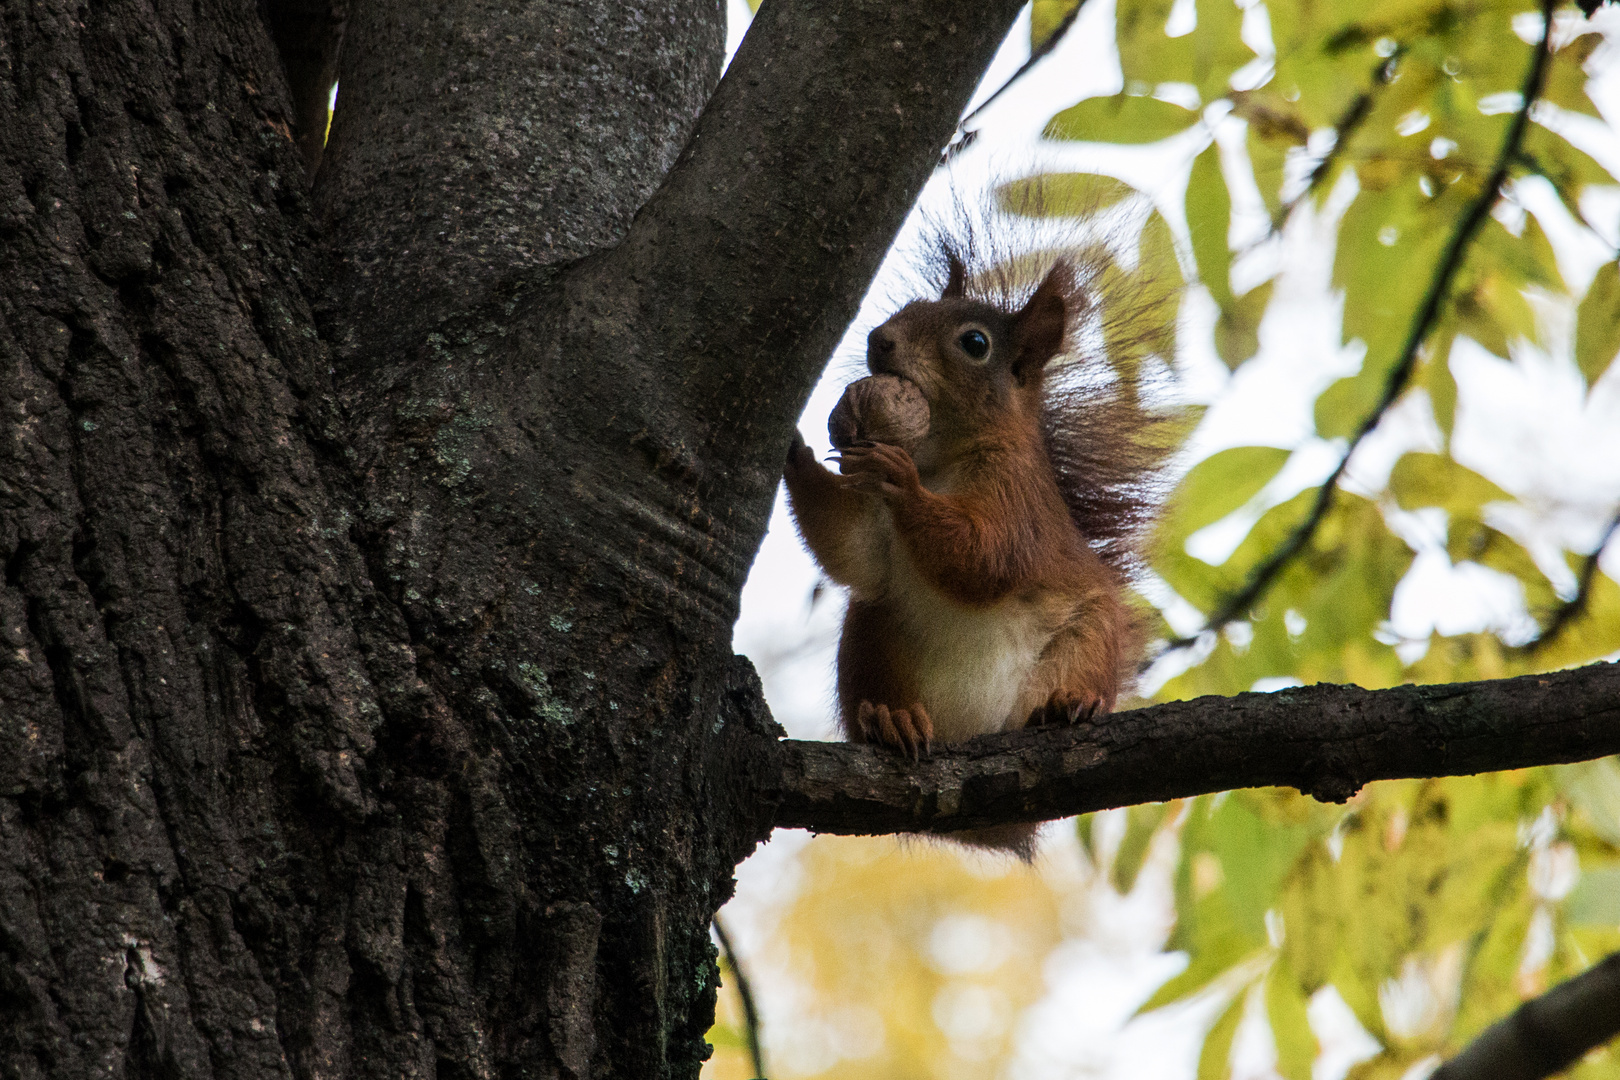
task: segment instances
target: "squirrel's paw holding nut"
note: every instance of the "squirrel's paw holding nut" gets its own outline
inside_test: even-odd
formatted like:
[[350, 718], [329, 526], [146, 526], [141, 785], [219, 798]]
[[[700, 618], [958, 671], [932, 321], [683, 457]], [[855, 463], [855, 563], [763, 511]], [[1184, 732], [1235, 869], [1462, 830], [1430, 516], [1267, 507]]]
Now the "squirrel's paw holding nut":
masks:
[[922, 486], [916, 465], [909, 452], [902, 448], [888, 444], [877, 443], [869, 445], [855, 445], [843, 449], [838, 456], [840, 471], [852, 487], [865, 492], [891, 498], [902, 497]]
[[909, 709], [897, 708], [892, 710], [886, 705], [875, 705], [869, 701], [862, 701], [857, 711], [856, 724], [862, 741], [885, 745], [915, 760], [929, 753], [933, 731], [931, 722], [926, 711], [919, 702]]
[[1100, 699], [1077, 692], [1059, 690], [1054, 692], [1045, 704], [1037, 707], [1030, 713], [1026, 726], [1032, 727], [1041, 725], [1060, 726], [1069, 726], [1088, 721], [1107, 710]]

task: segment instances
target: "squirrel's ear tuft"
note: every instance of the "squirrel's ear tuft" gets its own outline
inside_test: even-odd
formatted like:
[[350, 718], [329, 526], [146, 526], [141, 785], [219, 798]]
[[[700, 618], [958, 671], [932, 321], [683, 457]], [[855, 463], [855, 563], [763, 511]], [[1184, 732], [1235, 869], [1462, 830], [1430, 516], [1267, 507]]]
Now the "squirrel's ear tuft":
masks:
[[1052, 268], [1026, 304], [1013, 318], [1013, 336], [1016, 352], [1012, 367], [1013, 373], [1021, 383], [1040, 371], [1063, 347], [1068, 317], [1068, 296], [1074, 289], [1073, 270], [1066, 262], [1060, 261]]
[[948, 252], [947, 256], [948, 274], [947, 283], [941, 296], [941, 300], [961, 298], [965, 294], [966, 270], [962, 260], [953, 252]]

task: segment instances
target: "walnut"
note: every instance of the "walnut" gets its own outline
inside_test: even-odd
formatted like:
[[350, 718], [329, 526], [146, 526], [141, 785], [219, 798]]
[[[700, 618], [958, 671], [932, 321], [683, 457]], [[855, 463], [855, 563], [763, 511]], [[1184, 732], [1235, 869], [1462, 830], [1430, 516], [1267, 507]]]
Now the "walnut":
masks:
[[840, 449], [862, 442], [881, 442], [911, 450], [928, 434], [931, 422], [929, 406], [916, 385], [908, 380], [889, 375], [874, 375], [851, 383], [829, 416], [828, 429], [833, 446]]

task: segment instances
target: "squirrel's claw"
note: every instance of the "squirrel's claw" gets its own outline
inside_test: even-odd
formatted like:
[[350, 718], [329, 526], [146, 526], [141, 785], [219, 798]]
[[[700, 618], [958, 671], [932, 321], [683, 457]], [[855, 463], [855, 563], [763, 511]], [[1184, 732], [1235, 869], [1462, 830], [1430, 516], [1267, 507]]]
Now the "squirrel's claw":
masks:
[[903, 448], [883, 443], [852, 444], [842, 449], [837, 459], [841, 473], [856, 489], [889, 497], [900, 497], [921, 486], [919, 473], [910, 453]]
[[920, 703], [909, 709], [897, 708], [892, 710], [887, 706], [862, 700], [857, 711], [856, 723], [863, 741], [883, 744], [915, 760], [929, 755], [933, 733], [931, 721]]
[[1032, 710], [1026, 723], [1030, 727], [1043, 725], [1070, 726], [1089, 721], [1103, 710], [1103, 703], [1100, 699], [1079, 693], [1067, 691], [1054, 691], [1046, 703]]

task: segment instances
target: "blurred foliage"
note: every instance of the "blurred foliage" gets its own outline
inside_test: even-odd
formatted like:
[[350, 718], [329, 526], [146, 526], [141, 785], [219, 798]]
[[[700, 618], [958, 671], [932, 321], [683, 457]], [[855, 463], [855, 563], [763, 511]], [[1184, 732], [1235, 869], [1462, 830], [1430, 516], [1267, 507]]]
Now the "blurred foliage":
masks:
[[[1598, 823], [1620, 807], [1620, 766], [1609, 759], [1576, 767], [1370, 785], [1345, 807], [1325, 805], [1287, 790], [1244, 791], [1191, 801], [1181, 834], [1182, 860], [1177, 881], [1177, 925], [1169, 946], [1189, 953], [1189, 968], [1161, 987], [1145, 1008], [1156, 1008], [1207, 990], [1215, 980], [1237, 970], [1262, 989], [1281, 1076], [1309, 1080], [1318, 1045], [1305, 1013], [1310, 999], [1330, 986], [1384, 1049], [1351, 1071], [1352, 1078], [1398, 1077], [1433, 1053], [1448, 1057], [1517, 1004], [1620, 947], [1620, 903], [1604, 886], [1620, 866], [1620, 848]], [[1223, 1052], [1207, 1058], [1200, 1076], [1227, 1077], [1229, 1060]], [[1620, 1076], [1620, 1060], [1585, 1067], [1580, 1076]]]
[[[779, 1076], [824, 1075], [846, 1079], [990, 1075], [1010, 1051], [1019, 1014], [1043, 994], [1042, 962], [1064, 936], [1065, 891], [1028, 866], [993, 855], [972, 856], [938, 843], [890, 838], [821, 837], [808, 846], [799, 863], [804, 882], [758, 963], [794, 985], [795, 997], [762, 1000], [769, 1057]], [[722, 992], [723, 1018], [710, 1038], [717, 1052], [704, 1075], [726, 1080], [747, 1076], [748, 1060], [740, 1009]]]
[[[1450, 355], [1463, 338], [1504, 359], [1530, 350], [1567, 362], [1589, 388], [1607, 377], [1620, 347], [1620, 270], [1611, 256], [1590, 281], [1567, 281], [1543, 224], [1519, 199], [1520, 183], [1549, 183], [1572, 228], [1592, 238], [1582, 194], [1616, 179], [1561, 134], [1557, 118], [1598, 115], [1585, 89], [1601, 34], [1572, 8], [1559, 10], [1531, 122], [1517, 125], [1544, 21], [1530, 0], [1116, 0], [1122, 91], [1081, 101], [1046, 120], [1047, 139], [1135, 145], [1176, 137], [1186, 147], [1185, 236], [1173, 237], [1159, 212], [1145, 213], [1139, 258], [1111, 284], [1147, 297], [1127, 304], [1110, 340], [1169, 357], [1172, 338], [1142, 328], [1173, 323], [1182, 267], [1215, 306], [1214, 353], [1235, 372], [1256, 355], [1273, 283], [1233, 269], [1300, 216], [1339, 213], [1331, 281], [1343, 298], [1342, 340], [1365, 348], [1360, 370], [1329, 385], [1314, 404], [1316, 436], [1343, 448], [1391, 402], [1432, 415], [1439, 445], [1401, 455], [1379, 490], [1337, 491], [1320, 522], [1239, 623], [1202, 634], [1195, 660], [1157, 690], [1163, 700], [1328, 680], [1372, 687], [1504, 677], [1585, 663], [1620, 652], [1620, 584], [1598, 572], [1581, 612], [1548, 641], [1535, 639], [1572, 595], [1588, 551], [1533, 549], [1523, 525], [1555, 511], [1535, 492], [1511, 492], [1451, 456], [1458, 392]], [[1281, 1077], [1309, 1078], [1320, 1047], [1307, 1008], [1335, 994], [1380, 1049], [1349, 1072], [1352, 1080], [1397, 1079], [1428, 1057], [1451, 1054], [1520, 1002], [1620, 948], [1620, 762], [1605, 761], [1487, 776], [1373, 784], [1341, 807], [1287, 791], [1255, 790], [1129, 809], [1106, 851], [1097, 851], [1091, 817], [1078, 824], [1091, 890], [1129, 893], [1156, 843], [1179, 843], [1170, 949], [1186, 954], [1187, 967], [1159, 988], [1142, 1011], [1208, 1003], [1198, 1080], [1229, 1077], [1237, 1033], [1257, 1012], [1266, 1021]], [[927, 845], [821, 838], [805, 850], [802, 887], [762, 963], [790, 974], [804, 996], [766, 1030], [774, 1048], [798, 1041], [780, 1076], [988, 1077], [1005, 1074], [1018, 1013], [1043, 994], [1042, 960], [1074, 927], [1075, 893], [1021, 866], [988, 872], [977, 858]], [[1207, 617], [1306, 521], [1320, 488], [1285, 485], [1294, 448], [1237, 445], [1192, 464], [1168, 501], [1153, 543], [1152, 568], [1163, 586]], [[1402, 641], [1390, 630], [1393, 599], [1416, 554], [1394, 526], [1404, 517], [1437, 529], [1450, 564], [1514, 585], [1529, 616], [1524, 625]], [[999, 191], [1003, 210], [1034, 216], [1079, 216], [1150, 201], [1109, 176], [1069, 173], [1026, 178]], [[735, 1010], [722, 1012], [709, 1077], [744, 1077], [747, 1066]], [[1234, 207], [1259, 198], [1271, 235], [1233, 250]], [[1189, 538], [1215, 525], [1243, 537], [1217, 565], [1188, 552]], [[1036, 0], [1030, 33], [1037, 46], [1061, 27], [1072, 0]], [[1610, 1047], [1568, 1073], [1579, 1080], [1620, 1080], [1620, 1049]], [[1491, 211], [1472, 232], [1461, 227], [1475, 209]], [[1487, 188], [1500, 166], [1508, 183]]]

